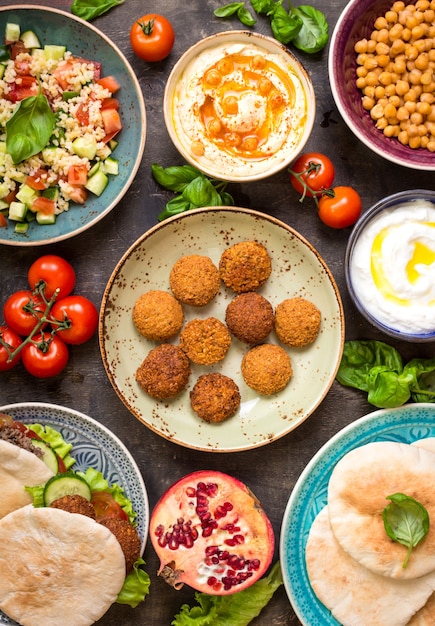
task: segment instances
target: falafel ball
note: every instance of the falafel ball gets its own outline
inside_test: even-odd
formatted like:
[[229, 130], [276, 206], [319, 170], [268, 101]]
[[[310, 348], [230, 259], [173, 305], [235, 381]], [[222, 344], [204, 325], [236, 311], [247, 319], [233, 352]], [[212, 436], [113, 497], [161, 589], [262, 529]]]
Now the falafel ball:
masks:
[[215, 373], [203, 374], [198, 379], [190, 393], [190, 399], [192, 408], [200, 418], [210, 423], [219, 423], [234, 415], [240, 404], [241, 398], [238, 386], [231, 378], [220, 373]]
[[133, 310], [133, 321], [135, 326], [141, 335], [150, 340], [155, 341], [165, 341], [174, 336], [180, 331], [184, 321], [184, 313], [181, 304], [171, 293], [161, 290], [151, 290], [142, 294], [135, 303]]
[[139, 558], [141, 549], [141, 542], [136, 529], [129, 520], [116, 518], [106, 518], [98, 522], [102, 525], [109, 529], [114, 534], [122, 549], [126, 563], [126, 571], [127, 573], [131, 571], [135, 562]]
[[283, 347], [273, 344], [261, 344], [250, 349], [243, 357], [241, 368], [243, 379], [248, 386], [262, 395], [270, 395], [278, 392], [285, 388], [293, 375], [291, 360], [289, 356]]
[[273, 329], [274, 321], [274, 313], [273, 308], [269, 301], [261, 295], [255, 292], [248, 292], [237, 295], [229, 304], [226, 310], [225, 321], [231, 333], [238, 339], [246, 344], [251, 345], [263, 342]]
[[209, 257], [197, 254], [181, 256], [175, 263], [172, 268], [169, 277], [170, 287], [175, 297], [181, 302], [188, 305], [200, 307], [204, 306], [210, 303], [217, 294], [220, 286], [220, 277], [218, 269]]
[[191, 373], [189, 360], [179, 346], [163, 343], [151, 350], [137, 370], [135, 376], [136, 380], [141, 388], [152, 397], [158, 399], [166, 399], [173, 398], [180, 394], [186, 387]]
[[188, 322], [181, 332], [179, 346], [191, 361], [197, 364], [206, 365], [210, 365], [221, 361], [225, 356], [231, 344], [231, 335], [226, 325], [215, 317], [209, 317], [204, 319], [196, 318]]
[[64, 510], [71, 513], [75, 513], [84, 515], [93, 519], [96, 519], [96, 512], [93, 504], [84, 497], [77, 494], [72, 494], [63, 496], [53, 501], [50, 505], [50, 507]]
[[265, 283], [271, 274], [272, 268], [271, 258], [265, 246], [257, 241], [243, 241], [235, 244], [226, 249], [222, 254], [219, 263], [219, 268], [220, 276], [225, 285], [237, 293], [255, 291]]
[[276, 307], [275, 314], [275, 332], [279, 340], [286, 345], [293, 347], [302, 347], [311, 344], [319, 334], [321, 321], [321, 314], [319, 309], [311, 302], [301, 297], [295, 297], [284, 300]]

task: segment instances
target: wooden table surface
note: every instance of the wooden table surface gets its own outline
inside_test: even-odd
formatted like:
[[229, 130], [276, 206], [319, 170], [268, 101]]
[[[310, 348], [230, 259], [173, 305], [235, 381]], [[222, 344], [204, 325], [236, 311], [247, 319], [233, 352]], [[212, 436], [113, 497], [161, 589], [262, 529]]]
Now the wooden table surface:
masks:
[[[150, 166], [153, 161], [165, 166], [184, 163], [166, 133], [162, 111], [162, 98], [166, 80], [173, 65], [186, 49], [204, 36], [241, 26], [235, 18], [224, 21], [214, 17], [213, 10], [225, 3], [219, 0], [161, 0], [157, 3], [145, 3], [140, 0], [127, 0], [92, 23], [111, 38], [128, 58], [140, 82], [147, 110], [147, 138], [142, 164], [129, 191], [118, 206], [96, 226], [73, 238], [57, 244], [32, 248], [0, 246], [0, 301], [25, 284], [28, 266], [40, 255], [50, 252], [63, 256], [73, 264], [77, 273], [77, 291], [88, 297], [99, 307], [106, 284], [114, 267], [127, 248], [143, 233], [157, 223], [157, 217], [169, 197], [153, 180]], [[72, 350], [69, 364], [62, 374], [52, 379], [38, 380], [26, 374], [21, 366], [0, 376], [0, 404], [28, 401], [55, 403], [83, 412], [104, 424], [123, 441], [134, 457], [144, 477], [151, 509], [159, 497], [174, 480], [192, 471], [204, 468], [223, 470], [247, 483], [262, 502], [272, 521], [277, 538], [275, 560], [279, 558], [278, 549], [282, 518], [292, 488], [309, 460], [329, 438], [356, 419], [374, 410], [362, 393], [342, 387], [335, 381], [320, 407], [296, 430], [262, 448], [227, 455], [194, 451], [165, 440], [137, 421], [120, 401], [106, 376], [96, 335], [91, 341]], [[353, 136], [336, 109], [328, 82], [326, 49], [313, 57], [296, 53], [312, 77], [317, 101], [317, 112], [313, 132], [305, 149], [328, 153], [335, 163], [337, 184], [353, 185], [362, 196], [364, 211], [382, 197], [401, 190], [416, 188], [435, 188], [434, 175], [396, 166], [372, 153]], [[433, 344], [420, 345], [394, 342], [376, 332], [355, 310], [346, 291], [343, 262], [350, 229], [334, 231], [320, 222], [311, 203], [300, 204], [296, 193], [288, 182], [288, 172], [283, 172], [254, 184], [230, 185], [237, 205], [258, 210], [288, 223], [306, 238], [325, 259], [338, 285], [344, 305], [347, 339], [381, 339], [395, 344], [405, 358], [433, 356]], [[193, 602], [194, 592], [186, 587], [177, 593], [155, 575], [159, 564], [149, 541], [144, 555], [151, 580], [150, 596], [136, 609], [114, 605], [98, 623], [102, 626], [168, 626], [184, 602]], [[129, 30], [135, 19], [153, 9], [171, 20], [177, 35], [172, 53], [163, 63], [148, 64], [135, 57], [130, 47]], [[256, 626], [300, 625], [282, 586], [265, 610], [252, 624]], [[346, 0], [314, 0], [313, 4], [326, 13], [331, 33]], [[70, 0], [39, 0], [39, 4], [70, 11]], [[254, 30], [270, 35], [269, 20], [260, 18]], [[0, 0], [0, 7], [10, 2]]]

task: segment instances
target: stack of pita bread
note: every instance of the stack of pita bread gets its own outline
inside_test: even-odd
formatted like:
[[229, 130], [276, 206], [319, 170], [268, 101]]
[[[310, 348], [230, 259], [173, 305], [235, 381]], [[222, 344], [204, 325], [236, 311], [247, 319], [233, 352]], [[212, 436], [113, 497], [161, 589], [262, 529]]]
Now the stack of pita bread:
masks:
[[0, 610], [23, 626], [89, 626], [99, 619], [116, 600], [125, 580], [126, 572], [125, 559], [120, 544], [109, 529], [86, 516], [48, 507], [35, 508], [25, 487], [44, 484], [53, 474], [36, 455], [13, 444], [0, 439]]
[[[312, 589], [318, 598], [331, 612], [335, 619], [344, 626], [434, 626], [435, 619], [435, 439], [430, 438], [409, 444], [388, 441], [368, 443], [347, 453], [334, 467], [328, 486], [328, 502], [316, 517], [310, 530], [306, 548], [306, 566]], [[425, 507], [429, 515], [430, 523], [428, 534], [412, 551], [407, 568], [403, 567], [408, 547], [394, 541], [387, 535], [382, 517], [383, 511], [390, 502], [387, 497], [396, 493], [402, 493], [415, 499]]]

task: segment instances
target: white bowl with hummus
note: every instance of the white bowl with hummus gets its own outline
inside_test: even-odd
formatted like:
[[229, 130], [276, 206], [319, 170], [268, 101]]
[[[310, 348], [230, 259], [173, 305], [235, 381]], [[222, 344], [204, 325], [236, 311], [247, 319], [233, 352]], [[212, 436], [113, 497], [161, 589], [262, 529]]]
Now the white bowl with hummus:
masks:
[[346, 252], [345, 263], [346, 281], [349, 292], [359, 312], [377, 328], [388, 335], [402, 340], [416, 342], [435, 341], [435, 191], [417, 189], [396, 193], [381, 200], [369, 209], [357, 222], [350, 236]]
[[164, 97], [164, 118], [170, 138], [186, 161], [212, 177], [235, 182], [246, 182], [271, 176], [291, 163], [301, 151], [309, 138], [314, 123], [316, 104], [312, 83], [301, 63], [282, 45], [273, 38], [244, 31], [230, 31], [216, 34], [199, 41], [183, 54], [172, 70], [166, 85]]

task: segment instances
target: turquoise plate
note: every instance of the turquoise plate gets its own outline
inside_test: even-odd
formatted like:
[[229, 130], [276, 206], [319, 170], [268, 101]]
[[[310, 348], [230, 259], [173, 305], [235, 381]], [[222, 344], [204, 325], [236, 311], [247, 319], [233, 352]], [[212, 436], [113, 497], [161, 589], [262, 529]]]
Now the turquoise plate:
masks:
[[72, 237], [97, 223], [115, 207], [128, 190], [140, 165], [145, 145], [146, 125], [145, 105], [139, 83], [127, 59], [109, 38], [92, 25], [73, 15], [59, 10], [33, 5], [18, 5], [0, 8], [0, 35], [4, 35], [6, 22], [10, 21], [21, 24], [21, 30], [34, 29], [42, 44], [61, 44], [78, 56], [101, 62], [103, 76], [114, 75], [122, 87], [116, 95], [120, 102], [120, 111], [123, 127], [118, 137], [119, 143], [113, 155], [119, 160], [119, 175], [112, 177], [102, 195], [98, 197], [91, 194], [84, 205], [71, 204], [69, 210], [61, 214], [54, 225], [45, 226], [32, 224], [26, 234], [16, 234], [12, 225], [0, 229], [0, 243], [16, 246], [28, 246], [54, 243]]
[[387, 409], [375, 411], [357, 420], [340, 431], [321, 448], [308, 464], [296, 483], [289, 499], [284, 515], [280, 540], [280, 556], [285, 588], [289, 599], [299, 619], [304, 626], [339, 626], [339, 622], [333, 617], [328, 609], [317, 599], [310, 585], [305, 564], [305, 548], [311, 526], [316, 516], [327, 503], [327, 490], [330, 476], [335, 465], [350, 450], [374, 441], [394, 441], [404, 443], [411, 443], [416, 440], [435, 436], [435, 404], [408, 404], [395, 409]]
[[[133, 507], [137, 514], [137, 528], [142, 544], [142, 554], [145, 547], [148, 533], [149, 519], [149, 506], [147, 493], [141, 473], [129, 451], [119, 439], [104, 426], [93, 419], [81, 413], [71, 409], [56, 405], [35, 402], [1, 405], [0, 411], [26, 423], [37, 423], [50, 426], [59, 431], [67, 442], [73, 445], [71, 455], [76, 459], [75, 470], [85, 471], [89, 466], [101, 472], [110, 484], [117, 483], [123, 488], [126, 495], [132, 502]], [[16, 622], [7, 617], [0, 610], [0, 625], [15, 626]]]

